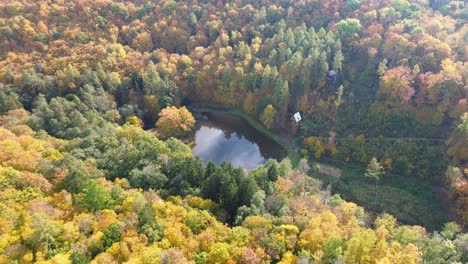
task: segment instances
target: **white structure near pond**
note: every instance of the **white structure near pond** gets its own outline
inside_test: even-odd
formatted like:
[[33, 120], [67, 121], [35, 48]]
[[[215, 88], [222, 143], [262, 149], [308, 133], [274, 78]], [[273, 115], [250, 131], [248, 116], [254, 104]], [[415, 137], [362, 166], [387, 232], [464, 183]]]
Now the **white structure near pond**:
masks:
[[299, 112], [298, 112], [294, 114], [294, 118], [296, 122], [297, 123], [302, 120], [302, 118]]

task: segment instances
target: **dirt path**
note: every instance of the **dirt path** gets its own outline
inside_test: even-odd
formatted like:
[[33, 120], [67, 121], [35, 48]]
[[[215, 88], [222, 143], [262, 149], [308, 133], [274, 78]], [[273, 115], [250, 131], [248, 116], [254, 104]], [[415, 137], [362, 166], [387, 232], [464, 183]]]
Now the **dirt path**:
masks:
[[333, 177], [340, 177], [342, 173], [343, 172], [339, 169], [335, 167], [321, 163], [316, 163], [319, 165], [318, 168], [318, 172], [325, 175]]

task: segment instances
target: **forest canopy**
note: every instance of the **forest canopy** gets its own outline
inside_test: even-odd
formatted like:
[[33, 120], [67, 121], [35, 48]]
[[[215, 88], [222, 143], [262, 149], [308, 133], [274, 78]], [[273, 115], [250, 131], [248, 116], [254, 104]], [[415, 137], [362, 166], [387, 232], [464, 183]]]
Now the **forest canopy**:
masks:
[[[447, 0], [276, 0], [260, 1], [242, 0], [194, 1], [152, 0], [52, 0], [0, 0], [0, 263], [339, 263], [467, 263], [468, 259], [466, 225], [468, 218], [468, 70], [466, 63], [468, 40], [468, 6], [465, 1]], [[294, 160], [270, 161], [250, 171], [225, 163], [204, 162], [192, 154], [190, 139], [197, 122], [189, 107], [199, 104], [235, 109], [271, 133], [287, 139], [302, 160], [299, 167]], [[436, 228], [405, 224], [374, 204], [367, 210], [331, 191], [327, 183], [310, 176], [321, 171], [317, 162], [331, 162], [362, 168], [362, 182], [375, 184], [375, 201], [378, 196], [380, 183], [391, 181], [419, 182], [443, 193], [452, 221]], [[352, 185], [344, 178], [337, 184], [344, 190]], [[303, 119], [298, 125], [291, 117], [299, 111]]]

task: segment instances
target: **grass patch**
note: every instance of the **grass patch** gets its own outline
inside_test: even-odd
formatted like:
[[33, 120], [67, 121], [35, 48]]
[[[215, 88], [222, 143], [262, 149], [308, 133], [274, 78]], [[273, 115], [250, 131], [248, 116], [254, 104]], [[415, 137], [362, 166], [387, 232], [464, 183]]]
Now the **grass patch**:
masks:
[[376, 212], [386, 212], [392, 214], [402, 223], [409, 224], [421, 225], [431, 230], [440, 229], [444, 223], [448, 221], [447, 213], [439, 196], [434, 190], [433, 186], [416, 179], [390, 174], [385, 174], [379, 181], [379, 190], [377, 198], [377, 203], [375, 203], [375, 181], [369, 179], [364, 176], [365, 171], [362, 167], [330, 160], [320, 162], [339, 168], [342, 172], [341, 177], [334, 177], [315, 172], [310, 175], [332, 186], [333, 192], [341, 194], [344, 199], [353, 201], [365, 207], [369, 210]]

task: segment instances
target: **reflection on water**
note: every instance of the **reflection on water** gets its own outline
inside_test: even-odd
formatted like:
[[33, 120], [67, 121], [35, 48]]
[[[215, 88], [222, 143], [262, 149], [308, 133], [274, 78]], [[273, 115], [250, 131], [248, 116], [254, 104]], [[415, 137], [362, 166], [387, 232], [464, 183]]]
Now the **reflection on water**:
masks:
[[208, 120], [202, 122], [195, 136], [195, 146], [193, 150], [194, 154], [199, 156], [204, 162], [211, 160], [218, 164], [224, 161], [230, 162], [236, 167], [240, 166], [248, 170], [250, 170], [265, 162], [269, 158], [283, 159], [286, 155], [285, 151], [278, 145], [257, 131], [240, 118], [223, 113], [207, 113]]

